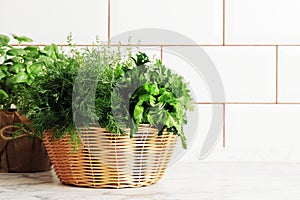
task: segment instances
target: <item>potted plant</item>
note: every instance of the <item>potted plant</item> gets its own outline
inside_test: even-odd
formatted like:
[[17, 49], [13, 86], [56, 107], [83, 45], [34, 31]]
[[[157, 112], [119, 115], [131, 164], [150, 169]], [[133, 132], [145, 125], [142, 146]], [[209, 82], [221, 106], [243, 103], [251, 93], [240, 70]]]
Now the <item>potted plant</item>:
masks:
[[183, 148], [186, 145], [182, 127], [186, 122], [186, 111], [192, 108], [192, 99], [186, 84], [180, 76], [173, 73], [164, 66], [159, 60], [152, 62], [145, 53], [139, 53], [133, 56], [130, 50], [124, 57], [120, 52], [111, 51], [108, 47], [102, 45], [95, 48], [88, 48], [69, 57], [67, 62], [62, 62], [46, 70], [46, 75], [34, 82], [33, 87], [26, 92], [33, 98], [29, 110], [35, 110], [28, 115], [32, 123], [31, 127], [36, 135], [44, 135], [44, 142], [58, 177], [63, 183], [72, 185], [101, 188], [117, 188], [146, 186], [157, 182], [163, 175], [173, 151], [178, 135], [182, 138]]
[[50, 169], [51, 165], [50, 161], [41, 139], [29, 136], [25, 136], [25, 132], [20, 127], [21, 124], [25, 125], [29, 125], [30, 121], [20, 113], [19, 106], [24, 102], [23, 90], [29, 87], [36, 78], [42, 74], [45, 66], [52, 64], [53, 60], [51, 53], [53, 46], [46, 46], [43, 50], [36, 46], [24, 45], [20, 46], [22, 42], [32, 42], [32, 40], [25, 36], [19, 36], [12, 34], [13, 38], [18, 42], [19, 46], [13, 46], [9, 45], [10, 39], [7, 35], [0, 35], [0, 159], [0, 170], [7, 172], [32, 172], [45, 171]]

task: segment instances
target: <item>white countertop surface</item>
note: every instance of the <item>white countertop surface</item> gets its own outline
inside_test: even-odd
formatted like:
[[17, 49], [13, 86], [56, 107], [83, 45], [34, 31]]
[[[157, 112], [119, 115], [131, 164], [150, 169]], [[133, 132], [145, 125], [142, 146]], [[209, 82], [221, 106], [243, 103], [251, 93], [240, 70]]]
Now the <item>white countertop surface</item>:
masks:
[[300, 199], [300, 163], [267, 163], [235, 162], [226, 162], [222, 163], [214, 162], [192, 161], [194, 162], [178, 162], [171, 166], [169, 168], [162, 180], [156, 184], [147, 187], [131, 189], [93, 189], [68, 186], [59, 183], [52, 171], [32, 174], [10, 174], [0, 173], [0, 199], [7, 200], [17, 199], [28, 200], [60, 200], [64, 199], [77, 200], [162, 200], [208, 200], [212, 199], [233, 200], [282, 200], [288, 199], [293, 200]]

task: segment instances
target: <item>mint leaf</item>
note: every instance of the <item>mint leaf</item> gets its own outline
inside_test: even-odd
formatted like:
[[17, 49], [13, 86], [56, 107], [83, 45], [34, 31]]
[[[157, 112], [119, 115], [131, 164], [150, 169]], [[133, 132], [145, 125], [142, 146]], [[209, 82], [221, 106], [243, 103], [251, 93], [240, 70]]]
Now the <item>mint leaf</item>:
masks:
[[10, 38], [8, 36], [0, 34], [0, 46], [4, 46], [8, 45], [8, 44], [10, 40]]

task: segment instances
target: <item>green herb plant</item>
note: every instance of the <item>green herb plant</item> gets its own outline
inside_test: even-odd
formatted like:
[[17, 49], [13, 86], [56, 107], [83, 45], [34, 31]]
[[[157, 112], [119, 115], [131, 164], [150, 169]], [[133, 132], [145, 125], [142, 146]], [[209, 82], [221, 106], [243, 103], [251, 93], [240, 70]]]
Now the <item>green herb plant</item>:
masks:
[[[140, 52], [133, 56], [129, 53], [122, 62], [118, 62], [113, 65], [102, 65], [99, 77], [93, 77], [98, 83], [94, 89], [96, 93], [94, 97], [95, 101], [94, 109], [97, 115], [93, 119], [98, 119], [98, 123], [103, 127], [116, 134], [120, 135], [125, 134], [124, 128], [131, 128], [130, 136], [132, 137], [137, 130], [139, 124], [149, 124], [159, 129], [159, 135], [165, 131], [180, 135], [183, 147], [186, 148], [186, 140], [183, 131], [183, 126], [187, 123], [186, 114], [188, 110], [193, 110], [193, 100], [188, 89], [188, 84], [184, 82], [183, 78], [165, 67], [160, 60], [151, 61], [145, 53]], [[87, 65], [89, 69], [95, 62], [91, 58], [92, 62]], [[98, 74], [93, 72], [92, 74]]]
[[32, 123], [27, 129], [32, 130], [34, 135], [38, 137], [43, 137], [46, 132], [50, 133], [53, 139], [59, 139], [64, 137], [65, 135], [70, 134], [72, 143], [73, 141], [76, 149], [80, 142], [78, 131], [78, 125], [83, 126], [88, 126], [91, 118], [95, 122], [98, 118], [93, 111], [93, 103], [95, 96], [91, 94], [92, 84], [97, 83], [99, 77], [105, 66], [109, 66], [113, 69], [122, 58], [121, 54], [116, 51], [109, 50], [109, 47], [98, 41], [91, 47], [84, 47], [79, 49], [76, 45], [72, 43], [72, 36], [70, 35], [68, 39], [68, 51], [61, 51], [56, 47], [53, 53], [57, 58], [52, 64], [46, 67], [42, 75], [23, 91], [26, 97], [21, 109], [26, 115]]
[[50, 132], [53, 138], [60, 139], [67, 134], [71, 134], [71, 140], [78, 146], [80, 141], [77, 130], [78, 126], [88, 126], [92, 123], [96, 123], [117, 135], [125, 134], [124, 128], [131, 128], [131, 138], [137, 130], [139, 124], [146, 123], [159, 129], [159, 134], [165, 131], [174, 133], [181, 137], [183, 147], [186, 148], [186, 142], [183, 131], [183, 126], [187, 123], [186, 112], [193, 109], [192, 98], [187, 86], [182, 77], [172, 72], [164, 66], [160, 60], [151, 61], [145, 53], [132, 54], [131, 47], [123, 54], [119, 50], [113, 51], [110, 46], [98, 42], [92, 47], [87, 47], [80, 50], [73, 44], [71, 36], [67, 39], [71, 49], [68, 53], [59, 50], [56, 46], [52, 45], [52, 55], [56, 57], [51, 64], [46, 66], [39, 78], [35, 80], [23, 91], [25, 98], [22, 109], [32, 123], [29, 128], [37, 136], [42, 137], [45, 132]]
[[83, 59], [83, 54], [77, 49], [75, 45], [71, 44], [72, 37], [71, 34], [68, 38], [69, 48], [67, 53], [54, 44], [45, 47], [47, 55], [52, 59], [50, 64], [45, 66], [42, 74], [32, 82], [30, 86], [23, 90], [24, 101], [21, 105], [21, 112], [28, 117], [31, 122], [30, 126], [25, 129], [31, 130], [34, 136], [42, 138], [46, 132], [52, 133], [52, 138], [60, 139], [67, 134], [71, 134], [71, 141], [76, 143], [74, 144], [78, 147], [79, 141], [78, 135], [76, 132], [76, 128], [73, 120], [72, 107], [72, 94], [74, 82]]
[[55, 53], [57, 48], [55, 45], [51, 45], [45, 46], [42, 50], [39, 46], [25, 45], [20, 45], [25, 42], [29, 44], [33, 40], [25, 36], [19, 36], [12, 34], [12, 37], [17, 41], [18, 45], [16, 46], [10, 46], [10, 36], [0, 34], [0, 105], [3, 110], [7, 110], [11, 108], [11, 104], [15, 104], [18, 109], [24, 100], [23, 92], [25, 88], [29, 87], [37, 78], [43, 74], [45, 68], [52, 65], [54, 61], [58, 59]]
[[116, 126], [123, 128], [127, 123], [131, 129], [131, 136], [136, 132], [139, 124], [149, 124], [159, 129], [159, 136], [164, 131], [170, 132], [179, 135], [181, 139], [183, 148], [186, 148], [186, 139], [183, 132], [183, 127], [187, 122], [186, 113], [193, 110], [193, 100], [190, 92], [188, 89], [188, 84], [184, 82], [183, 77], [172, 72], [164, 66], [160, 60], [158, 60], [151, 62], [146, 54], [141, 52], [136, 55], [136, 58], [131, 58], [134, 60], [136, 67], [134, 67], [126, 74], [119, 79], [112, 94], [113, 102], [112, 108], [115, 115]]

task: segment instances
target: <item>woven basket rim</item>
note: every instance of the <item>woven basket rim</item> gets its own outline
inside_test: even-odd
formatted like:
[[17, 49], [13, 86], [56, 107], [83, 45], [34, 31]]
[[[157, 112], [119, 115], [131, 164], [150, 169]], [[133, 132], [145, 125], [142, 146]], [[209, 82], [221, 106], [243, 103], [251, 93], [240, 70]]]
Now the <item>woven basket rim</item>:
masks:
[[[95, 125], [93, 125], [91, 126], [79, 128], [79, 131], [86, 129], [87, 131], [91, 129], [89, 128], [95, 128], [95, 129], [103, 131], [103, 133], [108, 134], [109, 134], [113, 137], [130, 137], [130, 128], [127, 128], [125, 134], [118, 134], [110, 131], [105, 128]], [[156, 127], [149, 125], [151, 124], [139, 124], [138, 128], [145, 128], [154, 130], [154, 132], [157, 132], [157, 136], [159, 131]], [[162, 135], [166, 135], [171, 134], [178, 136], [178, 135], [173, 132], [166, 131], [166, 129], [165, 128], [163, 132], [162, 130]], [[50, 135], [52, 136], [51, 130], [47, 130], [49, 131], [45, 131], [45, 135]], [[71, 133], [66, 133], [64, 136], [59, 139], [60, 140], [64, 138], [65, 137]], [[83, 134], [81, 133], [75, 132], [79, 135]], [[133, 138], [134, 136], [134, 135], [138, 134], [138, 130], [137, 133], [133, 134]], [[53, 139], [57, 139], [59, 138], [55, 138]]]

